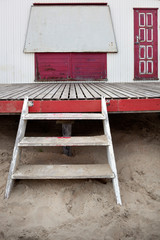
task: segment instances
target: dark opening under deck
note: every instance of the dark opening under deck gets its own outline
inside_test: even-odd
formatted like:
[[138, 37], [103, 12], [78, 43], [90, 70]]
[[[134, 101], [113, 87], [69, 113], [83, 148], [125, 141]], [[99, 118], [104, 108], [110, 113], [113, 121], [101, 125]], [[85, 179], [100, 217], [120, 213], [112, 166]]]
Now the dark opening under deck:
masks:
[[34, 105], [31, 109], [32, 112], [90, 112], [100, 112], [100, 100], [102, 95], [107, 99], [109, 104], [108, 109], [109, 112], [128, 112], [155, 111], [160, 112], [160, 82], [130, 83], [118, 83], [96, 82], [79, 82], [65, 83], [55, 82], [53, 83], [43, 83], [21, 84], [6, 84], [0, 85], [0, 113], [19, 113], [21, 110], [23, 100], [25, 96], [28, 96], [31, 101], [33, 99]]

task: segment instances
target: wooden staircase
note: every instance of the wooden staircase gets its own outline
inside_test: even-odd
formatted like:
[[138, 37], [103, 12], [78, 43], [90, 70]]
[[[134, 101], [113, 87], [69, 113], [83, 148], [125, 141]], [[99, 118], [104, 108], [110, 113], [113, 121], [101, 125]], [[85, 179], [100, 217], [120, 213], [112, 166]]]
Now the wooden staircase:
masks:
[[[101, 103], [102, 107], [102, 113], [29, 113], [28, 108], [30, 104], [27, 97], [24, 100], [20, 121], [17, 134], [11, 163], [8, 178], [5, 195], [6, 198], [8, 198], [15, 180], [18, 179], [78, 179], [101, 178], [107, 178], [112, 179], [115, 194], [117, 202], [117, 204], [122, 204], [120, 194], [118, 179], [116, 166], [112, 142], [107, 110], [105, 98], [102, 97]], [[98, 146], [105, 146], [107, 150], [107, 155], [108, 163], [104, 164], [87, 164], [49, 165], [26, 165], [18, 166], [21, 156], [21, 152], [23, 147], [30, 147], [33, 146]], [[26, 126], [28, 120], [103, 120], [104, 135], [96, 136], [70, 137], [25, 137]]]

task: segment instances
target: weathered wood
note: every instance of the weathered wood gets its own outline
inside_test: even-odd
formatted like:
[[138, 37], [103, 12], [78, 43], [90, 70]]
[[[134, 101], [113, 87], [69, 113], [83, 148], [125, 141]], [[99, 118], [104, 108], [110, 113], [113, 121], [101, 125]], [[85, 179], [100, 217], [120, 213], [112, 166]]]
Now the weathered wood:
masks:
[[6, 89], [7, 90], [3, 89], [5, 90], [1, 89], [4, 91], [1, 91], [0, 95], [0, 99], [12, 99], [13, 96], [13, 98], [17, 97], [18, 94], [24, 92], [24, 90], [25, 90], [29, 91], [31, 88], [31, 84], [30, 86], [22, 85], [20, 88], [19, 84], [17, 87], [17, 85], [13, 88], [12, 86]]
[[65, 88], [62, 94], [61, 99], [68, 99], [69, 97], [69, 92], [70, 84], [66, 84]]
[[34, 98], [35, 99], [43, 99], [46, 95], [47, 93], [48, 95], [48, 91], [49, 93], [52, 89], [52, 86], [49, 84], [47, 85], [46, 86], [43, 90], [44, 91], [39, 92]]
[[121, 88], [122, 87], [116, 86], [114, 88], [114, 86], [110, 84], [110, 88], [114, 91], [114, 90], [121, 94], [127, 98], [137, 98], [137, 92], [133, 93], [133, 91], [131, 91], [131, 89], [126, 90], [126, 87], [125, 86]]
[[99, 98], [102, 96], [99, 94], [94, 90], [92, 89], [94, 88], [91, 88], [90, 84], [85, 84], [86, 89], [95, 97], [93, 98]]
[[[44, 93], [46, 89], [49, 89], [50, 85], [48, 84], [44, 85], [42, 84], [40, 88], [36, 91], [31, 94], [30, 92], [28, 96], [28, 97], [32, 99], [42, 99], [44, 96], [43, 91]], [[42, 97], [38, 98], [37, 96], [41, 95], [42, 93]]]
[[91, 96], [91, 93], [86, 89], [84, 84], [79, 84], [80, 87], [82, 91], [85, 96], [85, 97], [89, 99], [94, 98], [92, 94]]
[[103, 120], [104, 118], [104, 116], [102, 114], [98, 113], [29, 113], [24, 116], [23, 119], [30, 120], [77, 120], [75, 119], [82, 120]]
[[24, 101], [24, 102], [21, 115], [20, 121], [17, 134], [14, 148], [12, 158], [11, 164], [10, 166], [8, 178], [6, 187], [5, 196], [7, 198], [9, 197], [12, 187], [14, 183], [12, 176], [15, 171], [19, 161], [21, 154], [21, 150], [18, 146], [18, 144], [22, 139], [24, 136], [26, 128], [27, 121], [22, 119], [22, 117], [23, 115], [28, 113], [28, 98], [26, 97]]
[[143, 88], [141, 91], [141, 88], [139, 84], [137, 85], [132, 85], [132, 87], [128, 85], [126, 86], [124, 83], [121, 87], [121, 84], [116, 84], [118, 85], [114, 86], [114, 84], [110, 84], [110, 87], [111, 85], [114, 89], [116, 87], [117, 88], [122, 91], [123, 91], [128, 94], [129, 94], [129, 97], [132, 98], [139, 98], [148, 97], [152, 96], [152, 94], [150, 90], [146, 91]]
[[57, 92], [53, 95], [52, 99], [60, 99], [61, 96], [65, 87], [65, 84], [64, 83], [62, 84], [61, 85]]
[[105, 99], [103, 96], [102, 101], [102, 113], [105, 117], [107, 119], [103, 120], [103, 125], [105, 134], [109, 142], [109, 146], [107, 148], [107, 154], [108, 162], [115, 176], [112, 181], [113, 181], [113, 185], [117, 202], [117, 204], [123, 205], [122, 204], [120, 193], [118, 178], [117, 170], [116, 165], [114, 153], [111, 134], [109, 123], [108, 115], [106, 105]]
[[49, 91], [44, 97], [43, 99], [51, 99], [53, 95], [57, 92], [60, 86], [60, 84], [56, 83], [58, 84], [53, 84], [51, 85], [51, 89]]
[[[43, 88], [42, 84], [36, 84], [35, 87], [33, 83], [31, 87], [29, 90], [22, 91], [18, 94], [16, 95], [17, 99], [22, 99], [26, 96], [28, 96], [30, 98], [34, 99], [34, 95], [38, 93], [36, 92], [38, 92]], [[13, 100], [13, 95], [12, 98]]]
[[25, 137], [19, 142], [18, 146], [22, 147], [37, 146], [108, 146], [108, 144], [107, 137], [104, 135], [100, 135], [102, 136], [93, 136], [85, 137], [87, 136], [77, 137]]
[[71, 99], [76, 99], [77, 98], [76, 93], [75, 87], [74, 84], [70, 84], [70, 88], [69, 97]]
[[107, 87], [107, 91], [108, 91], [113, 94], [114, 94], [119, 98], [128, 98], [128, 95], [127, 97], [128, 93], [127, 95], [123, 93], [115, 88], [113, 89], [109, 84], [109, 86], [104, 86], [104, 89], [106, 89], [106, 87]]
[[[79, 113], [64, 113], [60, 114], [54, 113], [46, 113], [38, 114], [34, 113], [28, 114], [28, 108], [29, 104], [28, 98], [25, 98], [24, 102], [18, 130], [11, 164], [7, 183], [5, 197], [8, 198], [15, 179], [63, 179], [86, 178], [112, 178], [115, 193], [118, 204], [122, 204], [121, 201], [117, 172], [113, 148], [108, 117], [105, 99], [103, 96], [101, 101], [102, 107], [102, 114], [92, 113]], [[17, 166], [20, 158], [21, 152], [22, 147], [29, 147], [31, 146], [63, 146], [64, 150], [67, 155], [71, 155], [70, 146], [106, 146], [107, 150], [108, 164], [74, 165], [29, 165], [21, 166], [17, 171]], [[53, 119], [66, 121], [62, 123], [62, 133], [63, 137], [24, 137], [26, 126], [27, 120], [33, 120], [35, 119], [44, 120], [42, 119], [48, 120]], [[95, 136], [91, 136], [71, 137], [71, 131], [72, 123], [67, 120], [78, 119], [97, 119], [97, 116], [99, 120], [103, 120], [104, 131], [105, 135]], [[43, 91], [41, 90], [42, 95], [46, 94], [48, 88], [51, 90], [50, 86], [46, 86], [46, 87]], [[93, 89], [89, 87], [85, 89], [93, 93]], [[65, 85], [63, 84], [59, 87], [65, 89]], [[60, 92], [57, 92], [57, 97], [60, 96]]]
[[[105, 85], [101, 84], [103, 85], [99, 84], [95, 84], [91, 85], [93, 86], [97, 89], [95, 90], [101, 92], [101, 96], [112, 98], [118, 98], [118, 96], [113, 92], [108, 89], [108, 85]], [[107, 97], [106, 95], [107, 93]]]
[[24, 165], [19, 167], [18, 169], [12, 176], [13, 179], [78, 179], [99, 178], [114, 178], [114, 174], [111, 170], [110, 166], [107, 164], [88, 164], [83, 165], [34, 165]]
[[75, 86], [77, 94], [77, 98], [80, 99], [85, 99], [85, 96], [82, 91], [78, 83], [76, 84], [75, 85]]
[[160, 98], [160, 82], [148, 82], [142, 83], [138, 82], [128, 83], [110, 83], [102, 81], [94, 82], [89, 82], [66, 82], [41, 83], [23, 84], [16, 84], [0, 85], [0, 99], [10, 100], [10, 99], [14, 100], [19, 99], [17, 100], [23, 99], [27, 96], [31, 99], [50, 99], [56, 100], [56, 99], [60, 100], [77, 99], [100, 99], [102, 95], [106, 98], [120, 99], [129, 98]]

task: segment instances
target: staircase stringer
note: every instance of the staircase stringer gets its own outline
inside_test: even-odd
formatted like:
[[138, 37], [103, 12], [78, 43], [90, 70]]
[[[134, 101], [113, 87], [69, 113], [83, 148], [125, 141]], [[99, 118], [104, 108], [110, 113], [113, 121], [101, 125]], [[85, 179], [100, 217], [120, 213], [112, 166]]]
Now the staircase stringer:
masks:
[[102, 108], [102, 113], [105, 117], [105, 121], [104, 119], [103, 122], [104, 132], [108, 139], [109, 145], [106, 149], [107, 149], [107, 154], [108, 162], [115, 176], [112, 180], [113, 184], [114, 191], [116, 196], [117, 204], [118, 204], [122, 205], [120, 193], [118, 178], [117, 170], [116, 165], [114, 152], [112, 140], [110, 128], [108, 114], [107, 109], [106, 102], [104, 97], [103, 96], [101, 100]]
[[22, 149], [18, 147], [18, 143], [21, 141], [25, 134], [27, 122], [28, 121], [23, 119], [24, 115], [28, 113], [28, 97], [25, 97], [24, 101], [20, 118], [20, 120], [16, 137], [16, 139], [13, 152], [11, 163], [9, 171], [9, 173], [6, 188], [5, 194], [5, 198], [9, 198], [10, 193], [13, 186], [15, 180], [13, 178], [12, 180], [12, 175], [13, 175], [15, 171], [21, 156], [21, 153]]

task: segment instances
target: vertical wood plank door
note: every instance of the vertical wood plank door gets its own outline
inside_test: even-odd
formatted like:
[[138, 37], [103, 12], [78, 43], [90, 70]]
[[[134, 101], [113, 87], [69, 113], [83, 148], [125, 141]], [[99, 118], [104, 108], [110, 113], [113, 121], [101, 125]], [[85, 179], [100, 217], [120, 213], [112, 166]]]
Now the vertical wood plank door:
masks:
[[94, 80], [99, 79], [99, 80], [108, 78], [107, 77], [107, 58], [106, 53], [72, 53], [71, 56], [71, 76], [73, 79], [80, 80], [85, 80], [83, 79], [90, 80]]
[[36, 80], [40, 81], [43, 80], [50, 80], [55, 79], [53, 80], [62, 79], [67, 79], [70, 74], [69, 68], [70, 64], [70, 54], [68, 53], [36, 53], [35, 56], [35, 71], [36, 77], [35, 75]]
[[35, 76], [37, 81], [48, 81], [69, 80], [99, 80], [106, 79], [107, 77], [107, 53], [36, 53], [35, 56], [35, 72], [36, 76]]
[[158, 43], [157, 22], [157, 9], [134, 9], [134, 76], [135, 80], [154, 80], [158, 79]]

